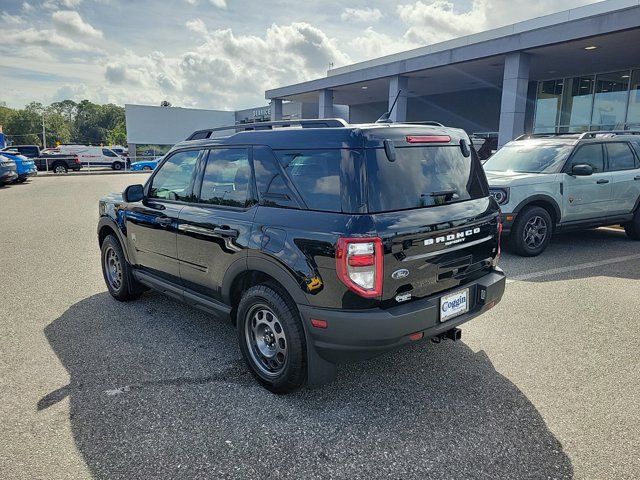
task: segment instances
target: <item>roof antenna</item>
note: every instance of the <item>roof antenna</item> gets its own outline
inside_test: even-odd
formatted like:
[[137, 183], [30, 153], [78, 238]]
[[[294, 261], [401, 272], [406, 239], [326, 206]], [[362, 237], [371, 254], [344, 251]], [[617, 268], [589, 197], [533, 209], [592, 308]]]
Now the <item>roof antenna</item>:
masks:
[[389, 111], [383, 114], [375, 123], [392, 123], [394, 122], [390, 120], [390, 117], [396, 104], [400, 94], [401, 94], [402, 90], [399, 90]]

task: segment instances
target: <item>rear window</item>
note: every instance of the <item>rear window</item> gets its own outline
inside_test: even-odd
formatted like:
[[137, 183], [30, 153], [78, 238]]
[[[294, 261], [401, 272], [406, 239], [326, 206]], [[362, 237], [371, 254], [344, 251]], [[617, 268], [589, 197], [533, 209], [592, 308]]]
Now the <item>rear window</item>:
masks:
[[383, 149], [369, 150], [367, 158], [368, 194], [369, 211], [373, 213], [378, 212], [419, 208], [480, 198], [488, 195], [485, 178], [478, 160], [474, 157], [465, 158], [458, 146], [431, 146], [427, 147], [396, 147], [396, 162], [390, 162]]

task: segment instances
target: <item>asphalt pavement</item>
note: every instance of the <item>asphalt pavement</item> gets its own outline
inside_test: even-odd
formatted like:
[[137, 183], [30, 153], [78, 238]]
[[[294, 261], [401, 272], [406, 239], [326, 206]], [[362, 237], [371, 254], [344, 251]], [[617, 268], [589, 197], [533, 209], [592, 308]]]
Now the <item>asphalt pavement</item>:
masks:
[[367, 362], [342, 366], [334, 384], [276, 397], [256, 384], [242, 362], [233, 327], [157, 293], [147, 293], [137, 301], [122, 304], [108, 296], [101, 274], [96, 234], [97, 202], [102, 195], [144, 178], [132, 175], [37, 177], [25, 184], [0, 188], [0, 479], [137, 478], [245, 478], [278, 479], [346, 478], [619, 479], [640, 479], [640, 244], [627, 240], [622, 231], [604, 229], [559, 236], [541, 257], [529, 260], [505, 253], [500, 263], [510, 278], [503, 301], [488, 313], [463, 326], [462, 342], [422, 343]]

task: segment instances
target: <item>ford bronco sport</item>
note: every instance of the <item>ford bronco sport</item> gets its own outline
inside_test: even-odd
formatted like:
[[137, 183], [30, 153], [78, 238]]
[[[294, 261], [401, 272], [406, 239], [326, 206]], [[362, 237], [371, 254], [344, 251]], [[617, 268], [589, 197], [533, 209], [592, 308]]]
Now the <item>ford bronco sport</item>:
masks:
[[322, 384], [334, 378], [337, 363], [365, 359], [424, 338], [460, 338], [459, 325], [488, 310], [502, 298], [506, 278], [497, 265], [501, 227], [498, 204], [489, 193], [486, 177], [465, 133], [457, 129], [406, 124], [351, 125], [337, 119], [321, 119], [226, 127], [227, 135], [213, 138], [221, 129], [195, 132], [190, 139], [176, 145], [163, 159], [145, 185], [133, 185], [100, 201], [98, 231], [104, 277], [110, 294], [120, 301], [136, 299], [148, 286], [232, 321], [237, 327], [240, 350], [250, 370], [267, 389], [281, 394], [306, 384]]
[[508, 143], [484, 164], [491, 192], [502, 208], [504, 230], [514, 251], [523, 256], [537, 256], [546, 249], [554, 232], [621, 224], [630, 238], [640, 241], [640, 132], [626, 131], [601, 131], [579, 134], [564, 134], [521, 137]]

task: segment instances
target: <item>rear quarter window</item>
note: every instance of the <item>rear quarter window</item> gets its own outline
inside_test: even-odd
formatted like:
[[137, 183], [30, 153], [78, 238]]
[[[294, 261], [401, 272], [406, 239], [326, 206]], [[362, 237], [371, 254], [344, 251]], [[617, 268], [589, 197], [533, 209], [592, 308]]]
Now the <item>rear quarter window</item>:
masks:
[[362, 155], [359, 151], [346, 149], [326, 149], [317, 150], [275, 151], [280, 165], [308, 209], [313, 210], [333, 212], [359, 212], [363, 202], [362, 198], [361, 183], [357, 177], [360, 169]]

